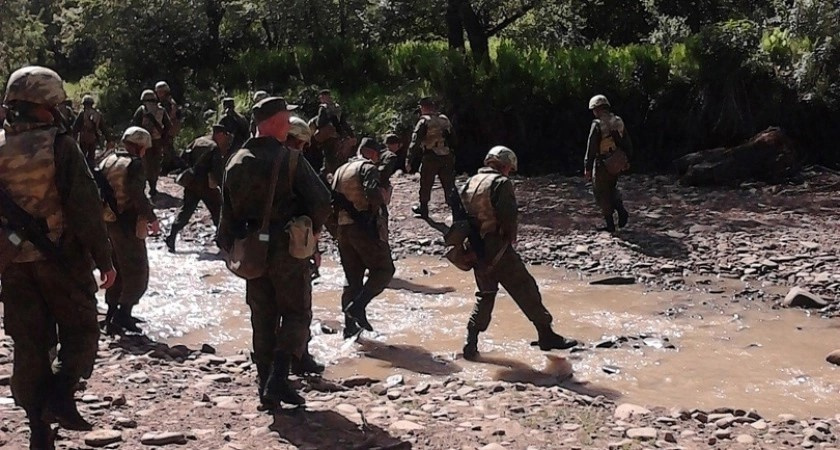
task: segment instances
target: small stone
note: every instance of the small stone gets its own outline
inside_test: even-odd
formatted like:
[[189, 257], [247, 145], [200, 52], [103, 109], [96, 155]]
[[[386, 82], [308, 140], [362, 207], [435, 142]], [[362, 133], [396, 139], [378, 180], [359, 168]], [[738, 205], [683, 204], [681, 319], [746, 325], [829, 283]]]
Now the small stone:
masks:
[[630, 285], [635, 284], [636, 280], [634, 277], [615, 276], [601, 279], [593, 281], [588, 284], [592, 285]]
[[385, 384], [386, 389], [390, 389], [394, 387], [399, 386], [404, 384], [404, 378], [401, 374], [397, 374], [391, 376], [386, 379]]
[[126, 379], [127, 381], [135, 383], [140, 384], [148, 383], [149, 381], [148, 375], [145, 372], [141, 371], [128, 376]]
[[132, 429], [137, 427], [137, 423], [135, 420], [123, 417], [121, 417], [116, 420], [116, 426], [123, 429]]
[[218, 383], [230, 383], [232, 380], [231, 376], [227, 374], [216, 374], [212, 375], [203, 376], [203, 380], [206, 381]]
[[369, 377], [361, 376], [354, 376], [342, 380], [341, 384], [346, 387], [351, 389], [356, 387], [369, 386], [379, 382], [380, 381]]
[[399, 399], [402, 395], [402, 391], [398, 389], [392, 389], [387, 391], [387, 398], [390, 400], [395, 400]]
[[116, 397], [112, 400], [111, 401], [111, 406], [113, 407], [117, 407], [124, 406], [127, 404], [127, 400], [125, 396], [123, 395], [119, 395], [121, 396]]
[[741, 444], [748, 445], [752, 445], [755, 441], [755, 440], [752, 436], [744, 434], [741, 434], [736, 437], [736, 441]]
[[644, 427], [640, 428], [631, 428], [626, 431], [626, 436], [631, 439], [647, 441], [656, 439], [658, 434], [656, 429], [649, 427]]
[[834, 365], [836, 365], [840, 366], [840, 349], [838, 349], [829, 354], [826, 358], [826, 361]]
[[618, 406], [614, 413], [614, 418], [618, 420], [627, 420], [633, 417], [647, 415], [651, 413], [651, 411], [641, 406], [627, 403]]
[[798, 287], [794, 287], [789, 292], [781, 304], [786, 307], [794, 307], [810, 309], [817, 309], [822, 308], [828, 305], [828, 303], [820, 297], [805, 290]]
[[461, 388], [456, 391], [457, 395], [463, 398], [472, 393], [476, 391], [476, 389], [470, 386], [466, 386]]
[[574, 432], [578, 431], [581, 427], [581, 425], [577, 424], [563, 424], [562, 427], [563, 430], [569, 432]]
[[762, 431], [767, 430], [768, 426], [767, 422], [763, 420], [758, 420], [758, 421], [751, 423], [750, 426], [755, 429], [759, 431]]
[[407, 433], [406, 432], [420, 431], [426, 428], [424, 426], [414, 422], [406, 420], [401, 420], [391, 424], [390, 429], [394, 431]]
[[497, 443], [492, 443], [484, 446], [479, 449], [482, 450], [506, 450], [506, 447], [503, 446]]
[[203, 344], [200, 350], [201, 353], [210, 354], [214, 354], [216, 353], [216, 349], [210, 345], [206, 344]]
[[719, 440], [731, 439], [731, 431], [727, 429], [722, 429], [720, 430], [716, 430], [714, 434], [714, 437]]
[[96, 448], [108, 446], [108, 445], [122, 441], [122, 432], [115, 430], [98, 430], [89, 433], [84, 436], [85, 444], [91, 447], [96, 447]]
[[668, 431], [664, 433], [663, 440], [666, 442], [676, 444], [677, 442], [676, 436], [675, 436], [674, 432]]
[[430, 383], [427, 382], [423, 382], [418, 385], [414, 388], [414, 393], [419, 395], [423, 395], [428, 393], [431, 387]]
[[141, 438], [141, 442], [143, 445], [154, 446], [159, 446], [175, 444], [182, 445], [188, 443], [184, 433], [176, 432], [164, 432], [158, 433], [150, 432], [144, 434]]
[[787, 423], [789, 425], [793, 425], [797, 423], [797, 420], [795, 415], [791, 414], [780, 414], [778, 417], [779, 421], [783, 423]]

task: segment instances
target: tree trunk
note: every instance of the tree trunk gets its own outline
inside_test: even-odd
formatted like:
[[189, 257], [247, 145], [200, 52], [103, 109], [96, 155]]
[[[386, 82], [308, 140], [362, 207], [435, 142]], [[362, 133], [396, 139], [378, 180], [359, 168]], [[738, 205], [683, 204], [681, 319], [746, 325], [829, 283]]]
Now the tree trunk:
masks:
[[466, 31], [475, 64], [482, 64], [489, 63], [489, 47], [487, 31], [481, 23], [472, 6], [470, 0], [459, 0], [460, 6], [460, 14], [464, 28]]
[[464, 28], [460, 13], [460, 4], [463, 0], [448, 0], [445, 16], [447, 27], [447, 35], [449, 48], [461, 50], [465, 49]]
[[220, 25], [227, 10], [222, 5], [220, 0], [205, 0], [205, 7], [206, 13], [208, 20], [208, 28], [209, 40], [206, 49], [206, 55], [213, 60], [217, 61], [223, 56], [222, 53], [220, 38]]

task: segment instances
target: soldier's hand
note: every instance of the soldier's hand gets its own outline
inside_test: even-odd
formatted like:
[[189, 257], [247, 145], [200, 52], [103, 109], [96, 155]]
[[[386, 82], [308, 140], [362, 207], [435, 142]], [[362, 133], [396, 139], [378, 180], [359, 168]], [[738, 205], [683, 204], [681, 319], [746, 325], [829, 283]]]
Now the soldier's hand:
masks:
[[585, 171], [584, 177], [586, 181], [591, 181], [592, 179], [592, 172], [590, 171]]
[[156, 220], [156, 221], [149, 223], [149, 230], [151, 236], [159, 235], [161, 232], [159, 221]]
[[117, 273], [115, 269], [108, 270], [110, 271], [100, 273], [100, 280], [103, 283], [99, 285], [101, 289], [108, 289], [113, 286], [116, 280]]
[[313, 256], [313, 259], [316, 270], [320, 268], [322, 263], [322, 257], [320, 252], [316, 251]]

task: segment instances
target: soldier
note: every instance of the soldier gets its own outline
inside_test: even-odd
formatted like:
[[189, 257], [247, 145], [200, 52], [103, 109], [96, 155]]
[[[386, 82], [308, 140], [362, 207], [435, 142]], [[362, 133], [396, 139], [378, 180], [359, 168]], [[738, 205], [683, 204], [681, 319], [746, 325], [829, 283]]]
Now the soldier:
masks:
[[[591, 126], [585, 160], [585, 177], [587, 181], [593, 180], [593, 191], [596, 202], [602, 213], [605, 220], [605, 226], [601, 231], [615, 232], [614, 212], [618, 213], [618, 227], [623, 228], [627, 224], [629, 215], [624, 206], [617, 184], [619, 174], [614, 174], [607, 170], [606, 161], [619, 149], [628, 157], [632, 156], [632, 142], [621, 118], [611, 112], [611, 106], [607, 98], [602, 95], [596, 95], [590, 100], [589, 107], [595, 117]], [[629, 163], [624, 168], [629, 170]]]
[[175, 253], [175, 246], [178, 233], [186, 227], [201, 201], [210, 212], [213, 223], [218, 227], [221, 204], [221, 188], [223, 179], [224, 169], [229, 153], [232, 137], [231, 132], [223, 125], [217, 124], [213, 126], [211, 135], [197, 138], [186, 150], [185, 158], [190, 167], [178, 180], [184, 186], [183, 204], [165, 242], [170, 253]]
[[341, 106], [332, 99], [331, 90], [325, 89], [319, 92], [319, 100], [320, 104], [318, 114], [315, 119], [316, 130], [314, 138], [323, 156], [322, 176], [327, 180], [342, 165], [346, 162], [355, 143], [355, 139], [353, 129], [346, 120], [346, 116], [343, 112]]
[[466, 212], [471, 227], [479, 233], [481, 242], [469, 242], [479, 258], [473, 269], [478, 289], [476, 295], [477, 301], [469, 321], [466, 344], [463, 349], [464, 359], [473, 360], [479, 356], [477, 345], [479, 333], [487, 331], [491, 318], [500, 283], [536, 328], [538, 333], [537, 345], [543, 350], [558, 349], [567, 349], [577, 345], [577, 341], [566, 339], [552, 331], [552, 317], [543, 305], [538, 286], [514, 248], [517, 236], [517, 205], [513, 185], [508, 176], [517, 170], [517, 156], [509, 148], [498, 146], [490, 150], [485, 159], [485, 167], [469, 180], [460, 193], [460, 198]]
[[235, 102], [233, 98], [228, 97], [223, 99], [222, 103], [223, 107], [223, 115], [218, 122], [231, 132], [233, 136], [233, 140], [231, 144], [231, 151], [234, 152], [239, 149], [250, 136], [248, 120], [235, 110]]
[[170, 126], [167, 134], [164, 140], [163, 151], [162, 168], [167, 171], [178, 167], [180, 163], [177, 158], [174, 143], [182, 127], [182, 110], [172, 96], [170, 87], [166, 81], [159, 81], [155, 86], [155, 94], [162, 108], [166, 111], [170, 121]]
[[62, 124], [66, 130], [71, 130], [77, 118], [77, 114], [74, 109], [72, 100], [68, 98], [60, 104], [58, 110], [62, 119]]
[[[263, 408], [272, 409], [283, 403], [303, 404], [304, 400], [288, 382], [289, 366], [292, 358], [302, 358], [306, 349], [312, 313], [311, 306], [311, 275], [309, 261], [290, 256], [290, 235], [284, 231], [287, 223], [296, 216], [305, 215], [311, 219], [315, 242], [330, 211], [330, 192], [306, 161], [284, 146], [290, 126], [290, 111], [297, 107], [287, 104], [283, 98], [269, 97], [254, 106], [253, 110], [257, 125], [257, 137], [250, 139], [242, 149], [233, 154], [226, 165], [222, 210], [218, 238], [220, 248], [229, 253], [235, 239], [248, 235], [258, 228], [263, 219], [267, 191], [270, 186], [276, 158], [281, 158], [280, 175], [274, 195], [270, 228], [267, 272], [259, 278], [246, 280], [246, 300], [250, 307], [253, 331], [254, 359], [258, 372], [260, 397]], [[290, 166], [292, 159], [297, 161], [296, 166]]]
[[151, 135], [143, 128], [133, 126], [124, 131], [121, 141], [123, 148], [105, 158], [99, 165], [99, 169], [106, 179], [111, 191], [106, 190], [104, 210], [104, 217], [113, 249], [113, 260], [119, 274], [113, 286], [107, 290], [105, 296], [108, 307], [105, 324], [107, 334], [115, 334], [120, 328], [133, 332], [141, 332], [137, 325], [138, 321], [132, 315], [132, 309], [137, 305], [147, 289], [149, 278], [149, 266], [145, 239], [149, 231], [157, 235], [160, 231], [159, 222], [145, 193], [146, 181], [141, 160], [152, 144]]
[[[258, 90], [253, 95], [253, 101], [252, 106], [258, 103], [264, 99], [268, 97], [268, 93], [262, 90]], [[249, 119], [250, 123], [250, 136], [253, 137], [256, 135], [256, 122], [252, 112]]]
[[78, 142], [82, 151], [85, 155], [89, 165], [92, 169], [95, 165], [96, 151], [97, 147], [101, 142], [103, 138], [107, 141], [107, 131], [102, 114], [94, 107], [95, 103], [93, 96], [88, 94], [83, 97], [83, 109], [77, 117], [72, 129], [74, 134], [78, 136]]
[[[32, 65], [18, 70], [9, 77], [4, 102], [9, 109], [5, 130], [0, 130], [0, 180], [2, 204], [0, 208], [0, 230], [7, 237], [17, 237], [17, 243], [3, 249], [0, 301], [4, 303], [5, 329], [14, 342], [14, 371], [11, 381], [11, 390], [16, 403], [26, 411], [31, 432], [30, 449], [54, 449], [54, 434], [50, 425], [54, 418], [63, 428], [84, 431], [93, 428], [78, 412], [73, 394], [80, 379], [91, 377], [98, 348], [98, 331], [96, 301], [97, 286], [90, 269], [99, 268], [102, 289], [111, 287], [117, 276], [111, 260], [111, 250], [101, 212], [99, 192], [84, 158], [75, 141], [62, 130], [57, 108], [66, 98], [62, 80], [53, 70]], [[56, 361], [51, 361], [51, 350], [59, 344]], [[30, 227], [27, 221], [39, 221], [43, 226]]]
[[415, 127], [410, 146], [407, 161], [406, 172], [411, 173], [418, 169], [419, 163], [420, 175], [420, 185], [419, 204], [412, 207], [414, 214], [420, 217], [428, 217], [428, 204], [430, 200], [432, 188], [436, 177], [440, 180], [448, 201], [450, 193], [455, 186], [454, 157], [452, 146], [453, 136], [451, 122], [446, 116], [438, 112], [434, 101], [429, 97], [424, 97], [419, 102], [421, 117]]
[[143, 165], [146, 178], [150, 188], [150, 197], [157, 196], [157, 182], [160, 174], [164, 148], [167, 138], [170, 134], [171, 123], [168, 113], [158, 102], [155, 92], [151, 90], [145, 90], [141, 95], [142, 104], [134, 113], [132, 124], [144, 128], [152, 136], [152, 147], [148, 149], [143, 159]]
[[[369, 331], [374, 331], [366, 316], [366, 306], [386, 288], [394, 274], [395, 270], [388, 239], [387, 216], [382, 213], [386, 206], [386, 201], [380, 188], [382, 176], [376, 165], [380, 159], [380, 153], [373, 139], [365, 138], [359, 147], [358, 155], [337, 170], [332, 183], [334, 203], [334, 213], [338, 220], [337, 238], [339, 251], [346, 281], [342, 296], [342, 308], [345, 313], [344, 338], [350, 338], [360, 331], [359, 327]], [[368, 271], [368, 279], [363, 280]]]
[[387, 150], [396, 156], [394, 171], [398, 169], [404, 169], [406, 166], [406, 153], [399, 136], [392, 133], [390, 133], [384, 136], [384, 142]]

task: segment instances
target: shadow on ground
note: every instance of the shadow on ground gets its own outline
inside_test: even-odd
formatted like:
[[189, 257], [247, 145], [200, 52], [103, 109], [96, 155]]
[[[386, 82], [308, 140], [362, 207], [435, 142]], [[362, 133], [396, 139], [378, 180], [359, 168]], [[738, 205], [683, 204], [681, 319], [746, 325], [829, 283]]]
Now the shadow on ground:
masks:
[[445, 360], [431, 353], [421, 346], [407, 345], [390, 345], [377, 341], [364, 338], [360, 338], [356, 341], [361, 351], [366, 357], [383, 361], [395, 368], [399, 368], [422, 374], [441, 376], [451, 375], [462, 371], [461, 367], [453, 362]]
[[457, 290], [453, 287], [449, 286], [443, 287], [432, 287], [415, 283], [410, 281], [398, 278], [393, 278], [391, 282], [389, 283], [388, 288], [396, 290], [403, 290], [418, 294], [429, 295], [437, 295], [451, 293]]
[[274, 418], [274, 423], [268, 428], [280, 434], [281, 438], [299, 448], [309, 448], [325, 450], [345, 450], [349, 449], [366, 450], [381, 449], [404, 450], [413, 448], [411, 443], [400, 441], [381, 428], [367, 423], [360, 425], [356, 424], [337, 412], [331, 411], [316, 411], [294, 410], [294, 412], [277, 414]]

